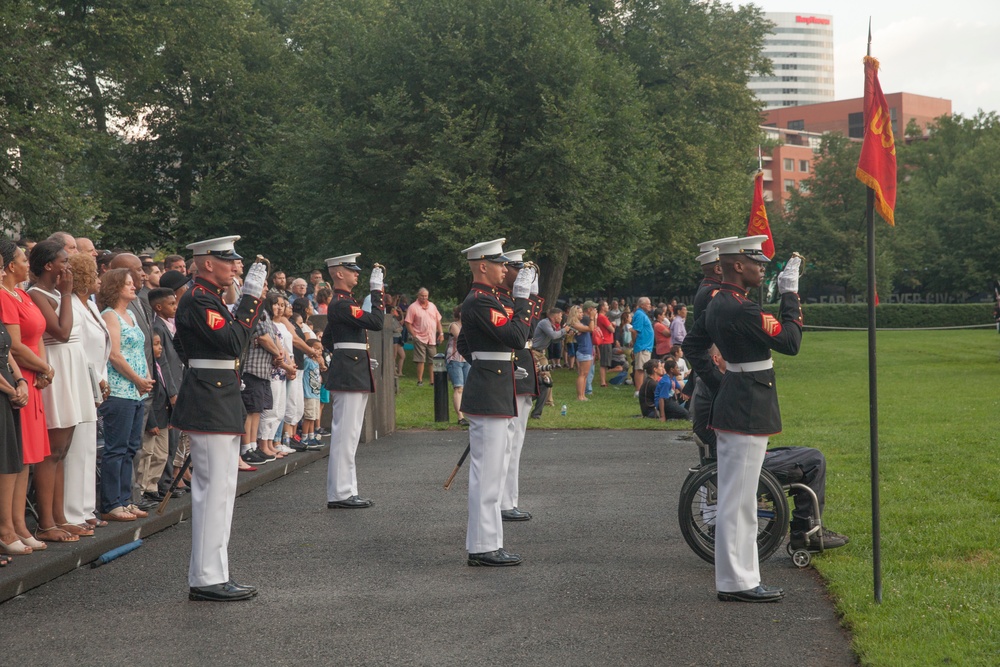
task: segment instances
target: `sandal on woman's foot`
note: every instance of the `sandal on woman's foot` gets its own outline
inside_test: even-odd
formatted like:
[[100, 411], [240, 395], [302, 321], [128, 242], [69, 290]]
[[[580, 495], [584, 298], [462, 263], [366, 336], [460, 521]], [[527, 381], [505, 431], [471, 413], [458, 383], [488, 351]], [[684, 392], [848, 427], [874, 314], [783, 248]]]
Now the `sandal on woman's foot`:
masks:
[[79, 537], [71, 533], [56, 526], [46, 528], [38, 527], [35, 532], [35, 537], [40, 540], [46, 542], [75, 542], [79, 541]]
[[86, 520], [86, 524], [94, 528], [105, 527], [109, 525], [107, 521], [101, 519], [93, 518]]
[[69, 523], [65, 523], [63, 524], [58, 524], [58, 527], [73, 535], [81, 536], [94, 536], [94, 530], [89, 526], [85, 526]]
[[36, 539], [29, 534], [29, 536], [25, 537], [18, 535], [18, 537], [22, 543], [31, 548], [35, 551], [41, 551], [46, 549], [47, 545], [46, 543]]
[[24, 544], [21, 540], [17, 539], [8, 544], [6, 544], [0, 541], [0, 554], [7, 555], [26, 555], [32, 553], [32, 548]]
[[0, 555], [0, 567], [5, 567], [12, 562], [12, 558], [9, 556], [4, 555]]
[[108, 521], [125, 522], [135, 521], [137, 517], [129, 511], [127, 508], [119, 506], [107, 513], [102, 513], [101, 518]]
[[144, 518], [148, 517], [148, 512], [139, 508], [136, 504], [131, 504], [126, 507], [127, 511], [133, 515], [138, 518]]

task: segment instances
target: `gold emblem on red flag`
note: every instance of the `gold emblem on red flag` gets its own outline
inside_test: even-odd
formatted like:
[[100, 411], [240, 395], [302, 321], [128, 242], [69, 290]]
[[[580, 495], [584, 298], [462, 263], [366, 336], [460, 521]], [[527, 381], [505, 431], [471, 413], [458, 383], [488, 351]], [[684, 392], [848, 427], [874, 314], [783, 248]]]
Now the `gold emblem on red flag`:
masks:
[[500, 327], [505, 325], [510, 320], [506, 314], [493, 309], [490, 310], [491, 323], [496, 327]]
[[512, 318], [514, 313], [513, 309], [507, 306], [503, 306], [506, 313], [508, 318]]
[[217, 330], [223, 327], [225, 323], [225, 319], [219, 312], [212, 310], [206, 310], [206, 320], [207, 324], [212, 331]]
[[767, 313], [762, 313], [762, 319], [761, 324], [762, 328], [768, 335], [773, 337], [781, 333], [782, 327], [779, 321], [777, 320], [771, 315]]

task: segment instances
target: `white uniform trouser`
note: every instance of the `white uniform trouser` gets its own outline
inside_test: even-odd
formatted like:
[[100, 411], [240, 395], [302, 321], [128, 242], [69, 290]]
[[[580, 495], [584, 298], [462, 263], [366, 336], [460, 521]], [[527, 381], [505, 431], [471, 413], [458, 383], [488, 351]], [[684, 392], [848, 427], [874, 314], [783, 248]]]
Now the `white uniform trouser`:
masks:
[[282, 422], [285, 413], [286, 393], [286, 380], [280, 379], [271, 379], [270, 384], [272, 396], [272, 408], [263, 410], [260, 417], [257, 435], [258, 440], [274, 440], [276, 431]]
[[290, 380], [286, 382], [285, 409], [283, 416], [284, 423], [295, 425], [299, 423], [303, 417], [304, 407], [304, 388], [301, 370], [294, 380]]
[[97, 421], [78, 423], [75, 428], [70, 446], [64, 462], [64, 512], [68, 523], [81, 524], [95, 516], [96, 504], [96, 477]]
[[715, 539], [715, 573], [717, 590], [721, 592], [734, 592], [752, 589], [760, 584], [757, 542], [757, 489], [769, 437], [717, 431], [718, 481], [718, 508]]
[[188, 579], [190, 587], [201, 587], [223, 583], [229, 581], [228, 548], [237, 485], [238, 465], [241, 435], [189, 433], [192, 474], [191, 492], [192, 496], [192, 548]]
[[503, 489], [500, 506], [501, 510], [509, 510], [517, 507], [519, 491], [519, 463], [524, 442], [528, 420], [532, 408], [533, 396], [516, 396], [518, 412], [518, 416], [513, 418], [514, 426], [512, 433], [512, 440], [510, 458], [506, 479]]
[[355, 459], [356, 452], [359, 442], [365, 411], [370, 394], [366, 392], [331, 392], [331, 441], [328, 465], [327, 494], [328, 502], [345, 500], [358, 494]]
[[466, 415], [469, 425], [470, 455], [467, 535], [466, 548], [469, 553], [483, 553], [497, 550], [503, 546], [503, 535], [500, 504], [511, 456], [511, 447], [515, 426], [513, 418]]

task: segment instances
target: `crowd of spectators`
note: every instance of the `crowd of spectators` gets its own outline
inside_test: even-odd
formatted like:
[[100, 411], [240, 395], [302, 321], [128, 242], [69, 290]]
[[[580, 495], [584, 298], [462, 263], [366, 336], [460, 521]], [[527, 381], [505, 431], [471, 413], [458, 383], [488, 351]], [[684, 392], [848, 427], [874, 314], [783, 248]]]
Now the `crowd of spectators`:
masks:
[[[170, 417], [185, 367], [174, 345], [174, 318], [181, 296], [192, 286], [196, 271], [193, 262], [180, 255], [169, 255], [158, 261], [149, 255], [97, 250], [92, 240], [58, 232], [37, 243], [0, 239], [0, 567], [15, 557], [46, 549], [51, 542], [74, 542], [113, 521], [126, 522], [144, 518], [164, 497], [187, 456], [188, 437], [170, 427]], [[330, 400], [324, 386], [328, 355], [310, 324], [313, 314], [325, 314], [334, 292], [317, 269], [304, 278], [276, 271], [254, 335], [241, 360], [242, 394], [248, 413], [239, 466], [243, 471], [297, 452], [321, 448], [321, 404]], [[406, 341], [404, 297], [389, 297], [400, 353]], [[231, 305], [238, 301], [240, 280], [224, 296]], [[185, 494], [190, 471], [172, 493]], [[241, 276], [245, 267], [237, 260], [236, 273]]]
[[[539, 374], [540, 396], [530, 416], [540, 418], [545, 407], [554, 405], [551, 392], [546, 390], [552, 382], [548, 367], [562, 367], [576, 371], [576, 400], [587, 401], [594, 391], [594, 379], [598, 380], [600, 388], [619, 385], [634, 385], [634, 396], [639, 399], [641, 416], [662, 419], [690, 419], [687, 407], [689, 397], [683, 394], [683, 381], [690, 373], [680, 346], [686, 334], [687, 307], [675, 301], [658, 303], [654, 308], [649, 298], [641, 297], [631, 303], [625, 299], [591, 301], [548, 309], [535, 327], [532, 345], [536, 366], [544, 370]], [[464, 361], [453, 347], [453, 341], [460, 330], [460, 323], [456, 322], [448, 327], [447, 363], [457, 407], [465, 380]], [[457, 308], [452, 319], [458, 321], [460, 312]], [[421, 355], [434, 352], [432, 348]]]

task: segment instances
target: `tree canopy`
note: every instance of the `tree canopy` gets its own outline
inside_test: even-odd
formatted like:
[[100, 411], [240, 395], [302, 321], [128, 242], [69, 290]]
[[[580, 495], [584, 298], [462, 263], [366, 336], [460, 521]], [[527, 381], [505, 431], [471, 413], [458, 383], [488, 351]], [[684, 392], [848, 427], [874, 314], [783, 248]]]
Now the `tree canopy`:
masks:
[[[926, 138], [910, 127], [908, 143], [897, 143], [898, 184], [895, 228], [882, 224], [876, 216], [876, 271], [879, 294], [897, 291], [978, 295], [989, 291], [997, 273], [994, 248], [1000, 227], [1000, 116], [982, 112], [972, 117], [939, 117]], [[867, 282], [866, 273], [867, 260], [865, 210], [866, 190], [854, 176], [861, 144], [838, 135], [824, 136], [808, 192], [792, 192], [788, 209], [772, 223], [779, 257], [796, 250], [806, 256], [808, 269], [802, 283], [803, 293], [840, 287], [846, 294], [865, 294]]]
[[12, 0], [3, 5], [0, 127], [10, 160], [0, 187], [0, 207], [6, 227], [33, 236], [61, 229], [90, 235], [106, 246], [174, 250], [199, 237], [237, 232], [248, 255], [259, 251], [290, 271], [319, 266], [324, 257], [355, 250], [388, 266], [394, 285], [411, 289], [420, 283], [458, 294], [467, 281], [458, 250], [475, 242], [503, 236], [543, 266], [543, 292], [610, 288], [647, 275], [684, 290], [695, 277], [693, 240], [740, 230], [745, 213], [760, 108], [745, 85], [750, 74], [768, 69], [759, 52], [769, 26], [756, 8], [695, 0], [584, 2], [577, 0], [219, 0], [210, 3], [110, 0]]

